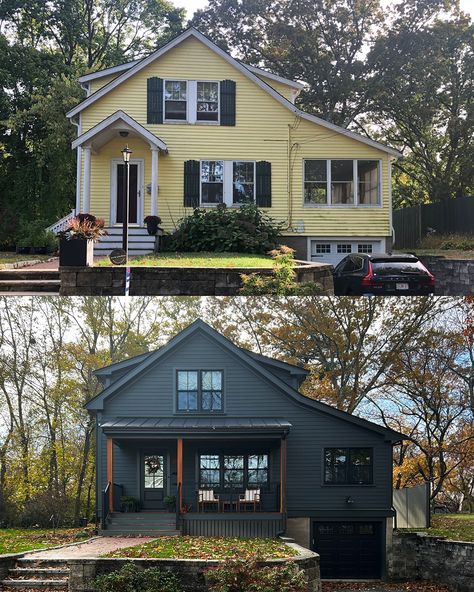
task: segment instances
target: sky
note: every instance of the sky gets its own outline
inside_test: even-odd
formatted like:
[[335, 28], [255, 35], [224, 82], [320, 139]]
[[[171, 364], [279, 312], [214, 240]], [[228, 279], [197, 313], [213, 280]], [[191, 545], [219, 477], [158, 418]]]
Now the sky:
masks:
[[[186, 8], [188, 18], [191, 18], [193, 14], [197, 9], [205, 7], [207, 4], [207, 0], [172, 0], [173, 4], [177, 6]], [[460, 0], [461, 7], [464, 11], [469, 13], [474, 17], [474, 0]]]

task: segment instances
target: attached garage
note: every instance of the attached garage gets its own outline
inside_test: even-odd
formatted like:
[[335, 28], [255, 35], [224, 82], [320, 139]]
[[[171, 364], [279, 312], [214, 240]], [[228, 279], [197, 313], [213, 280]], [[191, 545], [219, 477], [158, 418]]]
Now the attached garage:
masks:
[[327, 263], [335, 266], [347, 255], [353, 253], [382, 253], [385, 249], [385, 239], [364, 238], [352, 239], [314, 238], [309, 238], [309, 260], [316, 262]]
[[379, 579], [382, 575], [382, 561], [383, 553], [382, 522], [323, 521], [313, 522], [313, 550], [320, 555], [320, 561], [321, 577], [325, 579]]

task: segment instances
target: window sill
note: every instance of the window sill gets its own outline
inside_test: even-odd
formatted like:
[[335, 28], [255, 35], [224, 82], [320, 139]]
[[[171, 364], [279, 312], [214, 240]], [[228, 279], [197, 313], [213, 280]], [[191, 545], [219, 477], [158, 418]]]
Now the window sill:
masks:
[[184, 415], [201, 416], [207, 417], [211, 415], [224, 415], [225, 413], [223, 410], [219, 411], [201, 411], [203, 410], [194, 411], [176, 410], [174, 415], [180, 415], [180, 416]]
[[373, 484], [335, 484], [323, 483], [322, 485], [323, 487], [336, 488], [341, 487], [348, 488], [346, 487], [366, 488], [377, 487], [377, 485]]
[[346, 208], [349, 209], [382, 209], [382, 204], [373, 205], [355, 204], [308, 204], [304, 203], [303, 206], [304, 209], [342, 209]]
[[220, 122], [202, 121], [191, 122], [186, 120], [166, 120], [166, 118], [163, 122], [164, 125], [186, 125], [209, 126], [220, 126]]

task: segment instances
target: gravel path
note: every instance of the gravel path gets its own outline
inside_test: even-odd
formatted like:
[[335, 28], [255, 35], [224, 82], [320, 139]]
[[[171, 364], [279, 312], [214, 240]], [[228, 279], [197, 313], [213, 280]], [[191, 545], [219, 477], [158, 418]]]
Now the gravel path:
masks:
[[154, 539], [151, 537], [100, 537], [93, 540], [85, 541], [81, 543], [59, 549], [51, 549], [28, 554], [27, 558], [44, 559], [70, 559], [84, 557], [97, 557], [119, 549], [149, 542]]

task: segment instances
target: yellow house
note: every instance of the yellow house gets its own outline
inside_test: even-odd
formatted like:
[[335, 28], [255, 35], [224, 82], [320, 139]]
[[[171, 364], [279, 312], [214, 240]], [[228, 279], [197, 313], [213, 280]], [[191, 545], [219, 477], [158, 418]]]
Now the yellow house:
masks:
[[237, 61], [194, 28], [190, 28], [144, 59], [83, 76], [78, 80], [87, 92], [87, 97], [67, 115], [77, 127], [78, 137], [72, 144], [78, 155], [76, 212], [88, 212], [105, 219], [111, 235], [98, 248], [104, 254], [120, 244], [124, 192], [122, 150], [126, 143], [132, 151], [130, 169], [130, 245], [132, 254], [152, 250], [153, 238], [147, 236], [144, 221], [146, 215], [160, 215], [165, 230], [172, 231], [183, 216], [190, 214], [195, 207], [214, 207], [223, 203], [232, 208], [251, 200], [264, 209], [274, 218], [285, 223], [285, 243], [297, 249], [299, 259], [336, 263], [349, 252], [383, 252], [391, 248], [391, 162], [400, 155], [397, 151], [302, 111], [293, 104], [304, 85]]

